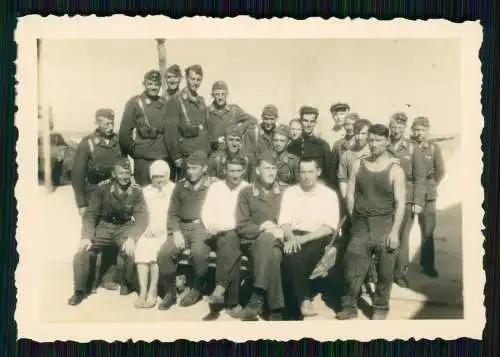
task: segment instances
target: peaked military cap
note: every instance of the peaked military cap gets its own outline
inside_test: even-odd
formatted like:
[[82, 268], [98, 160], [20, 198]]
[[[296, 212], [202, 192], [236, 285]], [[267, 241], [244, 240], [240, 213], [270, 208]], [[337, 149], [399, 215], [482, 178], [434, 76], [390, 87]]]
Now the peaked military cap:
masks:
[[212, 91], [221, 90], [223, 90], [228, 91], [228, 87], [226, 83], [223, 81], [217, 81], [213, 83], [212, 87]]
[[348, 111], [350, 110], [350, 106], [346, 103], [339, 103], [341, 102], [333, 104], [330, 108], [330, 111], [331, 113], [336, 112], [343, 112]]
[[147, 72], [144, 77], [144, 80], [150, 80], [159, 83], [161, 83], [161, 75], [159, 71], [157, 70], [151, 70]]
[[228, 138], [230, 136], [237, 137], [243, 137], [243, 133], [242, 132], [237, 125], [231, 125], [229, 126], [228, 126], [225, 132], [225, 134]]
[[114, 112], [112, 109], [106, 108], [100, 108], [102, 109], [98, 109], [95, 114], [95, 118], [97, 119], [101, 117], [104, 118], [114, 120]]
[[281, 125], [277, 126], [274, 132], [275, 134], [279, 134], [288, 137], [289, 134], [289, 130], [288, 126], [284, 125]]
[[197, 64], [193, 64], [185, 69], [186, 75], [190, 72], [188, 71], [192, 71], [200, 75], [201, 76], [203, 76], [203, 70], [201, 66], [202, 65]]
[[408, 120], [408, 119], [407, 115], [403, 112], [398, 112], [396, 113], [395, 113], [391, 116], [391, 120], [393, 120], [397, 122], [397, 123], [406, 124]]
[[205, 152], [200, 150], [195, 150], [187, 159], [187, 163], [193, 165], [198, 165], [202, 166], [207, 165], [208, 161], [208, 158]]
[[430, 126], [430, 122], [428, 118], [426, 117], [416, 117], [413, 122], [412, 127], [419, 126], [423, 126], [428, 128]]
[[359, 114], [357, 113], [351, 112], [353, 113], [348, 113], [345, 117], [346, 120], [350, 120], [355, 121], [359, 120], [360, 118]]
[[262, 114], [263, 117], [273, 117], [277, 118], [278, 116], [278, 110], [276, 106], [271, 104], [268, 104], [270, 105], [266, 105], [263, 109]]
[[278, 161], [278, 159], [276, 153], [272, 151], [265, 151], [258, 156], [258, 161], [260, 164], [263, 160], [264, 161], [273, 165], [277, 165]]
[[122, 157], [124, 158], [120, 158], [115, 162], [115, 166], [118, 166], [123, 168], [129, 170], [131, 169], [130, 164], [130, 162], [128, 158], [126, 157]]

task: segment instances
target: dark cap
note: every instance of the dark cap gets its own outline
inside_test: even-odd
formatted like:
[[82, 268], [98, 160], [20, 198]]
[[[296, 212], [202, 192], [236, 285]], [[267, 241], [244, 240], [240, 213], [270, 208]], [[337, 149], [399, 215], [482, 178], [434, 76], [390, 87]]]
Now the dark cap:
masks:
[[299, 111], [300, 116], [304, 115], [305, 114], [315, 114], [317, 117], [319, 114], [319, 112], [317, 108], [310, 106], [302, 106]]
[[261, 162], [264, 161], [268, 163], [273, 165], [277, 165], [278, 161], [278, 159], [276, 153], [272, 151], [265, 151], [258, 156], [258, 164], [260, 165]]
[[165, 70], [165, 74], [167, 73], [171, 73], [178, 77], [180, 77], [182, 76], [180, 66], [176, 64], [170, 66]]
[[393, 120], [398, 123], [403, 124], [407, 124], [408, 119], [407, 115], [403, 112], [396, 112], [398, 113], [394, 113], [391, 117], [391, 120]]
[[263, 109], [262, 114], [263, 117], [272, 117], [277, 118], [278, 116], [278, 110], [276, 106], [271, 104], [268, 104], [270, 105], [266, 105]]
[[423, 126], [427, 128], [430, 126], [430, 122], [428, 118], [426, 117], [418, 117], [416, 118], [415, 118], [412, 124], [412, 128], [416, 126]]
[[155, 70], [150, 70], [144, 75], [144, 79], [145, 81], [148, 80], [153, 81], [159, 83], [161, 83], [161, 75], [159, 71]]
[[276, 127], [274, 131], [274, 134], [278, 134], [282, 135], [286, 137], [288, 137], [289, 133], [289, 129], [288, 126], [284, 125], [280, 125]]
[[101, 108], [96, 111], [95, 116], [96, 119], [100, 118], [104, 118], [112, 120], [114, 120], [114, 112], [112, 109], [106, 108]]
[[186, 76], [188, 75], [189, 71], [192, 71], [201, 76], [203, 76], [203, 70], [201, 66], [202, 65], [197, 64], [193, 64], [185, 69]]
[[221, 90], [223, 90], [228, 91], [228, 87], [226, 83], [223, 81], [217, 81], [213, 83], [212, 87], [212, 91]]
[[343, 112], [348, 111], [350, 110], [350, 106], [346, 103], [339, 103], [341, 102], [331, 105], [330, 110], [331, 113], [336, 112]]
[[187, 164], [205, 166], [203, 165], [207, 165], [208, 161], [208, 160], [207, 156], [205, 152], [200, 150], [195, 150], [187, 159]]
[[240, 137], [240, 139], [243, 135], [243, 134], [237, 125], [231, 125], [227, 127], [225, 133], [226, 137], [232, 136], [233, 137]]
[[131, 169], [130, 162], [128, 158], [129, 157], [124, 157], [117, 159], [115, 162], [115, 166], [118, 166], [125, 169], [129, 170]]

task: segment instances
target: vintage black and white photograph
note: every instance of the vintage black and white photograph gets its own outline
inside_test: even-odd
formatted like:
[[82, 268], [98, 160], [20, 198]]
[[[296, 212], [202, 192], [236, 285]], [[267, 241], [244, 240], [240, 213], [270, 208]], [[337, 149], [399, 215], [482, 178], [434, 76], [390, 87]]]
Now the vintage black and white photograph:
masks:
[[[477, 58], [481, 28], [472, 26], [473, 51], [463, 51], [468, 42], [450, 32], [435, 37], [416, 31], [409, 37], [390, 30], [383, 36], [369, 35], [377, 21], [353, 27], [361, 36], [337, 34], [303, 37], [268, 31], [238, 37], [229, 27], [210, 39], [210, 20], [204, 37], [182, 36], [187, 25], [174, 32], [176, 21], [168, 20], [164, 29], [142, 27], [142, 38], [109, 32], [96, 33], [89, 20], [92, 36], [87, 36], [80, 22], [78, 36], [60, 32], [30, 31], [29, 51], [18, 56], [33, 55], [20, 72], [29, 74], [29, 86], [19, 77], [20, 86], [31, 95], [17, 125], [30, 148], [24, 151], [18, 143], [19, 184], [17, 188], [20, 262], [32, 266], [22, 274], [34, 274], [16, 286], [32, 297], [17, 302], [37, 305], [32, 312], [43, 326], [73, 326], [93, 330], [94, 339], [101, 323], [139, 324], [143, 332], [167, 322], [172, 327], [154, 334], [169, 339], [171, 330], [192, 322], [208, 336], [217, 329], [257, 330], [267, 325], [295, 331], [307, 325], [331, 329], [331, 340], [341, 337], [334, 329], [366, 327], [364, 340], [383, 336], [384, 331], [369, 331], [371, 324], [398, 337], [398, 322], [421, 335], [439, 321], [455, 326], [484, 320], [482, 301], [482, 203], [480, 134], [483, 120], [480, 111], [480, 64]], [[467, 68], [474, 81], [464, 81], [465, 62], [476, 66]], [[138, 338], [131, 329], [121, 339]], [[301, 32], [301, 21], [294, 21], [295, 32]], [[446, 329], [436, 332], [435, 338], [447, 333]]]

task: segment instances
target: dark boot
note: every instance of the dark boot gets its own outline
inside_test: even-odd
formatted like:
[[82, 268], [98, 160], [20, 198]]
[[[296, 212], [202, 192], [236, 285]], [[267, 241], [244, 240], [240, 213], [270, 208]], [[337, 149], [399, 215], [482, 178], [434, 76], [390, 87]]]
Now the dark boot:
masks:
[[124, 284], [120, 286], [120, 295], [125, 296], [130, 294], [131, 292], [130, 287], [129, 289], [128, 285]]
[[76, 291], [70, 298], [68, 301], [68, 304], [74, 306], [78, 305], [84, 300], [86, 296], [85, 295], [82, 291]]
[[228, 308], [225, 309], [225, 312], [231, 317], [236, 319], [240, 319], [242, 308], [240, 305], [236, 305], [236, 306]]
[[343, 309], [338, 313], [336, 315], [336, 319], [341, 320], [347, 320], [356, 319], [358, 314], [357, 309], [350, 308], [347, 308]]
[[120, 288], [120, 285], [114, 282], [110, 281], [104, 281], [102, 284], [102, 286], [104, 289], [112, 291], [117, 290]]
[[401, 276], [403, 277], [399, 277], [394, 280], [395, 283], [402, 288], [407, 288], [409, 287], [409, 283], [407, 277], [405, 276]]
[[433, 267], [422, 267], [422, 269], [423, 273], [429, 277], [433, 278], [437, 278], [439, 275], [438, 271]]
[[182, 307], [186, 307], [191, 306], [195, 304], [199, 301], [201, 300], [202, 296], [200, 292], [196, 289], [193, 288], [182, 298], [179, 305]]
[[158, 307], [159, 310], [167, 310], [171, 307], [176, 304], [177, 301], [176, 290], [171, 288], [166, 291], [166, 292], [163, 298], [159, 304]]
[[258, 316], [262, 313], [263, 307], [263, 297], [259, 294], [253, 293], [249, 301], [239, 314], [241, 319], [244, 321], [258, 321]]
[[271, 311], [268, 317], [268, 321], [282, 321], [283, 319], [283, 315], [281, 311], [277, 310], [273, 311]]

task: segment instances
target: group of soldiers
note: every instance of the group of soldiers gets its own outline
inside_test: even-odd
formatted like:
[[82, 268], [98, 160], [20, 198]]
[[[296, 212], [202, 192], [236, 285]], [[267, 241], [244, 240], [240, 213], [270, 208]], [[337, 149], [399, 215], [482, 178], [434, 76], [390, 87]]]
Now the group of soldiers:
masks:
[[[409, 117], [400, 112], [391, 116], [388, 126], [372, 123], [353, 112], [347, 103], [334, 103], [330, 109], [334, 128], [321, 138], [314, 133], [320, 110], [310, 106], [301, 106], [298, 118], [285, 125], [277, 125], [279, 111], [273, 104], [263, 107], [260, 121], [236, 105], [227, 103], [228, 87], [222, 80], [212, 84], [212, 103], [208, 106], [198, 90], [204, 77], [201, 65], [190, 65], [184, 72], [186, 86], [180, 90], [182, 75], [179, 65], [171, 65], [164, 74], [152, 69], [144, 75], [144, 91], [126, 103], [118, 134], [114, 133], [114, 110], [100, 108], [96, 113], [97, 129], [79, 143], [72, 173], [72, 181], [77, 206], [82, 217], [82, 239], [74, 261], [75, 288], [69, 304], [78, 305], [97, 288], [93, 274], [98, 256], [102, 275], [98, 277], [103, 287], [127, 295], [138, 288], [133, 274], [139, 272], [138, 307], [168, 309], [177, 302], [176, 275], [179, 258], [188, 248], [195, 274], [189, 290], [178, 303], [182, 306], [191, 306], [201, 300], [211, 250], [216, 253], [215, 289], [208, 297], [212, 319], [222, 307], [233, 317], [253, 321], [267, 308], [269, 320], [281, 320], [286, 309], [296, 309], [301, 317], [315, 315], [308, 278], [339, 229], [346, 244], [341, 255], [344, 292], [338, 319], [356, 318], [357, 299], [366, 281], [377, 283], [373, 299], [373, 319], [386, 319], [392, 282], [408, 288], [409, 236], [416, 215], [422, 231], [421, 267], [424, 274], [437, 278], [434, 255], [437, 187], [444, 175], [443, 157], [439, 146], [428, 140], [430, 123], [427, 117], [416, 117], [411, 124], [412, 137], [405, 137]], [[253, 288], [249, 301], [242, 307], [239, 300], [239, 274], [242, 255], [252, 260]], [[159, 192], [158, 199], [168, 203], [163, 209], [165, 222], [153, 214], [144, 192]], [[136, 250], [143, 250], [148, 237], [159, 237], [158, 243], [148, 245], [150, 252], [136, 263]], [[161, 97], [162, 74], [166, 84], [166, 95]], [[166, 170], [153, 169], [163, 164]], [[292, 298], [285, 305], [284, 296]], [[144, 262], [150, 268], [143, 271]]]

